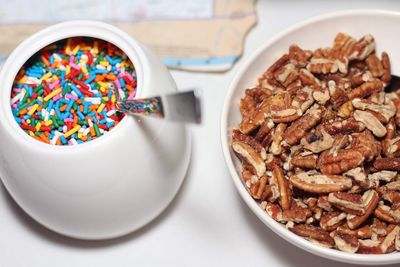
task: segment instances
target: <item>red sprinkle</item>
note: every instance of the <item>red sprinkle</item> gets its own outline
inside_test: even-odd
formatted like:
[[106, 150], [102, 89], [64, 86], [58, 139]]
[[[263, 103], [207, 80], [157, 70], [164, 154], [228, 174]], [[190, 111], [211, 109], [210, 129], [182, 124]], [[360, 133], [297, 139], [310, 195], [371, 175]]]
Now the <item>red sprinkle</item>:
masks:
[[32, 126], [24, 124], [21, 124], [20, 126], [22, 129], [31, 131], [35, 132], [36, 130], [36, 128]]

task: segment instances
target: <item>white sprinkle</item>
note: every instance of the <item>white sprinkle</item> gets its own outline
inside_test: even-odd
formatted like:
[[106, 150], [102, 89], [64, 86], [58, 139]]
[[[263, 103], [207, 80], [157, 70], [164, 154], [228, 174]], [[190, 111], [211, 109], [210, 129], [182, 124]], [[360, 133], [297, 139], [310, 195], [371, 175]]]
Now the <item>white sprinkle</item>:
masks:
[[27, 82], [26, 80], [26, 84], [34, 84], [38, 85], [42, 82], [37, 78], [33, 77], [28, 77]]
[[26, 92], [26, 91], [24, 88], [20, 93], [14, 96], [11, 100], [11, 104], [13, 104], [22, 99], [24, 96]]
[[57, 53], [53, 53], [54, 59], [57, 61], [61, 62], [62, 60], [62, 59]]
[[66, 125], [65, 125], [61, 128], [63, 128], [63, 132], [65, 133], [69, 130], [68, 129]]
[[96, 98], [88, 97], [84, 99], [85, 101], [90, 102], [95, 105], [100, 105], [101, 103], [101, 98]]
[[83, 134], [82, 132], [83, 136], [87, 136], [89, 134], [90, 130], [90, 128], [86, 128], [83, 132]]
[[118, 89], [119, 97], [122, 101], [125, 97], [125, 95], [122, 89]]
[[77, 141], [73, 138], [71, 139], [70, 139], [69, 143], [73, 145], [77, 145], [78, 144]]
[[55, 145], [59, 137], [58, 135], [54, 135], [54, 137], [50, 140], [50, 144]]
[[46, 109], [42, 109], [42, 111], [41, 111], [43, 118], [44, 116], [44, 121], [48, 121], [49, 119], [50, 114]]
[[106, 68], [103, 66], [99, 64], [97, 65], [96, 66], [97, 69], [105, 70]]
[[88, 118], [88, 123], [90, 127], [93, 127], [93, 123], [90, 118], [89, 120]]
[[[111, 110], [106, 113], [108, 115], [106, 116], [111, 116], [115, 114], [116, 112], [116, 110]], [[108, 117], [107, 119], [109, 119]]]
[[[71, 94], [77, 97], [78, 97], [77, 93], [75, 91], [71, 91]], [[79, 86], [79, 85], [78, 84], [78, 86]]]

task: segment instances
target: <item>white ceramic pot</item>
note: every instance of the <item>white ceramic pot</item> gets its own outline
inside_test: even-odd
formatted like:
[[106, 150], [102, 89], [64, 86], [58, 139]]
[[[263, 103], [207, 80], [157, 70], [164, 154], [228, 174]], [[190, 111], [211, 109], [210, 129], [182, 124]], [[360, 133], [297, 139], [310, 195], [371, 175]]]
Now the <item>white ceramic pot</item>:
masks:
[[157, 119], [136, 120], [133, 116], [127, 116], [111, 131], [98, 139], [83, 144], [72, 146], [52, 146], [38, 141], [28, 136], [19, 126], [13, 117], [10, 105], [10, 93], [14, 78], [20, 68], [31, 56], [42, 48], [56, 41], [70, 37], [81, 36], [94, 37], [113, 43], [126, 53], [135, 66], [138, 78], [137, 97], [151, 96], [176, 91], [176, 86], [167, 69], [144, 46], [124, 32], [113, 26], [99, 22], [85, 21], [74, 21], [55, 25], [37, 33], [20, 44], [8, 58], [3, 67], [0, 76], [0, 176], [7, 190], [18, 204], [32, 217], [45, 226], [59, 233], [72, 237], [86, 239], [104, 239], [117, 237], [136, 230], [150, 221], [163, 211], [176, 194], [184, 178], [190, 158], [190, 141], [184, 126]]
[[358, 39], [369, 33], [375, 37], [377, 45], [377, 52], [387, 51], [391, 59], [391, 67], [394, 74], [400, 75], [400, 55], [399, 42], [400, 13], [387, 11], [361, 10], [350, 10], [320, 16], [298, 24], [284, 31], [267, 41], [249, 58], [242, 65], [236, 74], [230, 86], [224, 103], [221, 121], [221, 141], [226, 162], [234, 183], [241, 196], [248, 206], [262, 222], [277, 234], [291, 243], [313, 254], [337, 261], [367, 265], [375, 265], [400, 263], [400, 252], [382, 255], [368, 255], [352, 254], [322, 247], [310, 242], [286, 229], [285, 226], [273, 220], [258, 204], [249, 194], [240, 178], [240, 162], [230, 148], [232, 129], [238, 125], [241, 119], [239, 108], [240, 98], [244, 96], [244, 90], [250, 86], [254, 86], [259, 76], [273, 63], [288, 50], [291, 44], [296, 44], [305, 49], [315, 49], [319, 47], [331, 46], [334, 38], [338, 32], [346, 32]]

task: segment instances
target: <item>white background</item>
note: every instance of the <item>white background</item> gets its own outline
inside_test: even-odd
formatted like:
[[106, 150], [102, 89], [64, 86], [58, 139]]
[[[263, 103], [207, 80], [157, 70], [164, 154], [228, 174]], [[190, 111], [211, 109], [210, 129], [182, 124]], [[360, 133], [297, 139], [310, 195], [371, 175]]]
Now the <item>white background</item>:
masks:
[[400, 1], [358, 1], [278, 0], [266, 1], [260, 0], [257, 4], [259, 23], [250, 33], [245, 42], [245, 53], [234, 69], [224, 74], [200, 74], [172, 71], [173, 75], [180, 89], [195, 87], [203, 89], [204, 109], [204, 125], [191, 127], [193, 135], [193, 151], [191, 163], [185, 182], [171, 205], [154, 221], [142, 229], [128, 236], [111, 241], [93, 242], [74, 240], [60, 236], [44, 228], [25, 215], [7, 194], [4, 187], [0, 186], [0, 267], [38, 266], [42, 267], [51, 266], [97, 266], [253, 266], [318, 266], [331, 267], [348, 265], [320, 258], [303, 251], [281, 239], [256, 218], [240, 198], [226, 169], [220, 145], [219, 124], [222, 105], [229, 83], [237, 69], [260, 44], [284, 28], [307, 18], [331, 11], [352, 8], [376, 8], [400, 11]]

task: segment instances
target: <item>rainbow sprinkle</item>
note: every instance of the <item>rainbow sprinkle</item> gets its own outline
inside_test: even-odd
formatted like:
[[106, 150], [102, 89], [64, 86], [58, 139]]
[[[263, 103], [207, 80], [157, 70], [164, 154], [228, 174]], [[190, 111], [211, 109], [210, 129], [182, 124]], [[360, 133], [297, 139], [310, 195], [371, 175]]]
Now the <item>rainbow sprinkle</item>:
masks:
[[59, 41], [44, 48], [34, 55], [21, 69], [15, 79], [11, 93], [11, 107], [15, 120], [26, 133], [37, 140], [54, 145], [75, 145], [93, 140], [103, 135], [112, 129], [120, 122], [124, 115], [116, 110], [116, 96], [114, 92], [118, 92], [118, 99], [134, 99], [136, 92], [137, 81], [135, 69], [132, 63], [122, 51], [112, 44], [98, 39], [79, 37]]

